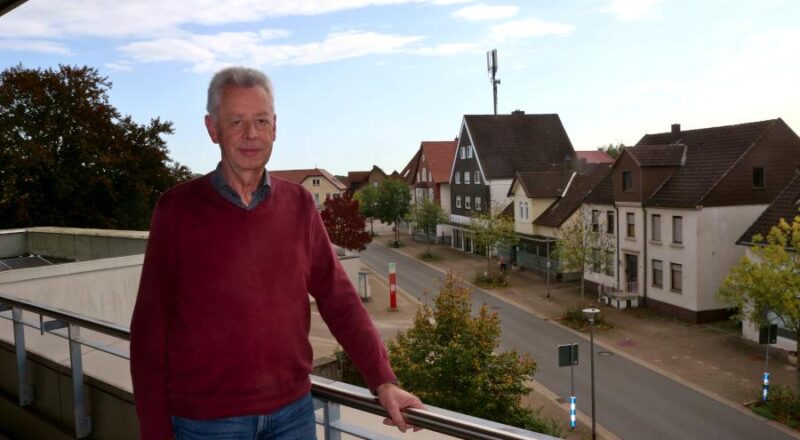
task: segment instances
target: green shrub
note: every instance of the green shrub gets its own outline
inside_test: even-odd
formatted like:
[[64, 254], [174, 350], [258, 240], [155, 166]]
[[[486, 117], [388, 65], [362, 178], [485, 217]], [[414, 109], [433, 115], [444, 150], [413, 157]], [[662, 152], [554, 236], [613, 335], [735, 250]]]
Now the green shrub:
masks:
[[442, 260], [442, 257], [439, 256], [428, 251], [426, 251], [418, 255], [418, 258], [423, 261], [429, 262], [438, 261]]
[[791, 388], [781, 385], [776, 385], [770, 389], [767, 402], [759, 401], [751, 406], [751, 410], [760, 415], [769, 419], [774, 420], [787, 425], [795, 429], [800, 429], [800, 401]]
[[[582, 310], [585, 308], [594, 307], [590, 305], [579, 306], [568, 309], [562, 316], [561, 321], [564, 324], [579, 331], [588, 331], [590, 323], [586, 315]], [[612, 324], [604, 319], [603, 314], [599, 313], [595, 317], [594, 325], [595, 329], [607, 329], [614, 328]]]
[[501, 273], [493, 273], [486, 272], [477, 275], [472, 282], [479, 287], [484, 288], [492, 288], [507, 287], [509, 284], [507, 279], [505, 275]]

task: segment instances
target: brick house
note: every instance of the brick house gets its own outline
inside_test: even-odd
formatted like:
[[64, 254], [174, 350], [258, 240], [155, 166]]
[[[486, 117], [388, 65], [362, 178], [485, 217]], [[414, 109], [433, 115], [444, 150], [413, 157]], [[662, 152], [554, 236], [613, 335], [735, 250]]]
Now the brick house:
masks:
[[423, 141], [412, 159], [400, 174], [410, 189], [412, 204], [417, 204], [426, 199], [433, 200], [435, 204], [441, 207], [446, 213], [450, 214], [450, 172], [457, 145], [457, 140], [451, 141]]

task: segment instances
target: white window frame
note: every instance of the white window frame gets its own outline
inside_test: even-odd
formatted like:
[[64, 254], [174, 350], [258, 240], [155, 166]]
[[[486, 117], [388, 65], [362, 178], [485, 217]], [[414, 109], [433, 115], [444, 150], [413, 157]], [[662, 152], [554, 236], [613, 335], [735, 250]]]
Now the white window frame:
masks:
[[683, 216], [672, 216], [672, 243], [677, 245], [683, 244]]
[[462, 207], [461, 202], [461, 196], [459, 195], [457, 195], [455, 199], [456, 204], [456, 208], [460, 208]]
[[471, 197], [469, 196], [465, 196], [465, 209], [472, 209], [471, 206]]
[[466, 152], [467, 158], [472, 158], [473, 156], [473, 147], [470, 145], [466, 147]]
[[[671, 291], [678, 293], [682, 293], [682, 284], [683, 279], [682, 274], [682, 264], [674, 263], [670, 263], [670, 287]], [[677, 289], [675, 286], [675, 274], [679, 272], [680, 276], [679, 283], [680, 285]]]
[[429, 182], [433, 182], [432, 175], [431, 171], [428, 171], [428, 180]]
[[476, 184], [480, 184], [480, 172], [476, 170], [475, 172], [474, 170], [474, 183]]
[[460, 157], [461, 159], [465, 159], [466, 157], [466, 151], [464, 146], [461, 146], [460, 149]]
[[661, 225], [661, 214], [651, 214], [651, 240], [655, 242], [661, 242], [661, 234], [662, 230]]
[[477, 196], [475, 198], [475, 210], [480, 211], [481, 209], [481, 197]]
[[469, 184], [471, 183], [470, 180], [471, 175], [470, 174], [467, 170], [465, 173], [464, 171], [464, 184]]
[[455, 184], [459, 184], [461, 183], [460, 172], [456, 171], [454, 174], [455, 179], [454, 177]]

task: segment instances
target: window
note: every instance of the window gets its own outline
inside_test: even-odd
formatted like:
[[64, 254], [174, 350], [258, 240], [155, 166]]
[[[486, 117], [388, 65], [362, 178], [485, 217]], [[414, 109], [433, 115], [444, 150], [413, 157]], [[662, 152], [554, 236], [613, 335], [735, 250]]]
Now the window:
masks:
[[663, 263], [661, 260], [657, 260], [653, 259], [652, 262], [652, 283], [654, 287], [663, 287]]
[[379, 185], [379, 183], [377, 182], [372, 182], [371, 186], [372, 184], [372, 186], [377, 188]]
[[524, 220], [528, 218], [528, 202], [526, 201], [519, 201], [519, 218]]
[[475, 210], [481, 211], [481, 197], [476, 196], [474, 201], [475, 203]]
[[456, 206], [457, 208], [461, 208], [461, 196], [456, 196], [455, 202], [456, 200]]
[[604, 273], [609, 276], [613, 276], [615, 272], [615, 268], [614, 262], [615, 264], [614, 251], [612, 250], [607, 250], [605, 254], [605, 262]]
[[592, 210], [591, 213], [591, 223], [592, 231], [595, 232], [599, 232], [599, 211], [597, 210]]
[[326, 193], [325, 199], [327, 200], [331, 198], [331, 193]]
[[631, 238], [635, 238], [635, 214], [633, 213], [626, 213], [627, 233], [627, 237]]
[[627, 171], [622, 173], [622, 191], [628, 192], [632, 191], [633, 181], [633, 179], [632, 172]]
[[335, 199], [337, 199], [341, 197], [341, 194], [335, 193], [333, 195], [334, 200]]
[[658, 214], [653, 214], [651, 217], [651, 225], [652, 231], [651, 238], [653, 241], [660, 242], [661, 240], [661, 216]]
[[429, 170], [428, 173], [428, 181], [431, 182], [433, 181], [432, 176], [432, 174]]
[[469, 196], [465, 196], [465, 208], [467, 209], [471, 209], [471, 197]]
[[463, 159], [466, 157], [465, 147], [463, 146], [461, 147], [460, 148], [460, 158]]
[[421, 180], [421, 176], [419, 172], [417, 172], [417, 182], [420, 182]]
[[474, 171], [474, 183], [476, 184], [480, 184], [480, 175], [479, 171]]
[[682, 216], [672, 216], [673, 230], [673, 234], [672, 239], [673, 243], [680, 244], [683, 242], [682, 237]]
[[592, 266], [591, 271], [595, 273], [600, 273], [601, 269], [601, 263], [602, 263], [601, 259], [602, 257], [600, 249], [590, 249], [590, 254], [591, 262]]
[[421, 181], [424, 182], [426, 181], [427, 174], [425, 168], [423, 168], [421, 172]]
[[680, 292], [682, 291], [682, 265], [680, 264], [671, 263], [671, 288], [673, 291]]
[[615, 232], [615, 218], [614, 211], [607, 211], [607, 233], [613, 235]]
[[765, 176], [763, 167], [757, 167], [753, 169], [753, 188], [764, 188], [765, 184]]
[[312, 179], [312, 186], [320, 186], [320, 179]]
[[472, 158], [473, 156], [473, 150], [472, 146], [467, 146], [466, 151], [467, 158]]
[[464, 173], [464, 183], [466, 184], [470, 184], [470, 176], [471, 176], [469, 172], [467, 171], [465, 172]]
[[460, 184], [460, 172], [455, 172], [455, 182], [456, 184]]
[[319, 193], [314, 193], [314, 198], [317, 205], [321, 204], [320, 203], [320, 200]]

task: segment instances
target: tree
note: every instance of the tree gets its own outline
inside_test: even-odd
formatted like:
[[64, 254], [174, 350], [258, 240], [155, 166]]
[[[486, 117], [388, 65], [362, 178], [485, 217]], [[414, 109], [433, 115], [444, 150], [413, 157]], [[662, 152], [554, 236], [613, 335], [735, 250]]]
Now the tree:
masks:
[[580, 273], [581, 279], [581, 298], [584, 298], [585, 287], [584, 282], [584, 272], [589, 271], [599, 271], [601, 267], [606, 267], [614, 262], [608, 262], [608, 251], [613, 249], [613, 244], [609, 235], [605, 233], [605, 226], [598, 221], [593, 222], [591, 215], [585, 208], [581, 208], [576, 219], [569, 221], [558, 230], [557, 234], [556, 251], [552, 254], [560, 260], [562, 269], [567, 270], [574, 270]]
[[[768, 316], [770, 312], [780, 320], [783, 326], [795, 334], [797, 343], [795, 350], [800, 353], [800, 284], [800, 221], [800, 216], [795, 216], [791, 224], [782, 218], [778, 225], [772, 228], [766, 238], [759, 235], [753, 237], [753, 245], [750, 249], [755, 258], [751, 259], [745, 256], [730, 270], [717, 293], [719, 299], [738, 308], [738, 314], [733, 318], [748, 319], [759, 326], [770, 324]], [[797, 385], [796, 396], [800, 396], [800, 369], [797, 369]]]
[[424, 231], [428, 239], [427, 254], [431, 255], [430, 247], [431, 235], [435, 235], [437, 225], [446, 222], [448, 218], [444, 211], [432, 201], [428, 199], [424, 199], [421, 203], [417, 205], [411, 210], [409, 218], [416, 228]]
[[615, 145], [611, 143], [605, 146], [596, 148], [599, 151], [603, 151], [613, 158], [616, 159], [621, 153], [625, 149], [625, 145], [621, 142], [619, 142]]
[[94, 68], [61, 66], [57, 69], [29, 69], [17, 64], [0, 72], [0, 201], [0, 229], [39, 225], [131, 229], [147, 229], [152, 211], [157, 200], [167, 188], [190, 177], [189, 169], [171, 160], [162, 136], [173, 132], [171, 123], [155, 118], [146, 125], [137, 124], [130, 116], [124, 116], [109, 102], [108, 95], [111, 83]]
[[366, 249], [366, 245], [372, 241], [370, 235], [365, 229], [365, 218], [358, 211], [358, 202], [347, 196], [335, 198], [328, 198], [324, 204], [325, 207], [321, 213], [322, 219], [332, 243], [346, 249], [362, 251]]
[[397, 336], [395, 340], [387, 344], [392, 365], [401, 385], [418, 396], [427, 404], [535, 431], [559, 435], [558, 426], [553, 422], [540, 419], [537, 413], [521, 405], [521, 397], [530, 393], [529, 383], [537, 369], [535, 361], [528, 355], [512, 350], [498, 353], [501, 332], [500, 321], [496, 313], [491, 313], [484, 303], [476, 316], [472, 316], [470, 292], [460, 286], [451, 272], [446, 277], [432, 309], [426, 306], [420, 308], [415, 317], [413, 327]]
[[399, 247], [399, 222], [409, 213], [410, 207], [410, 194], [408, 188], [404, 182], [393, 179], [385, 179], [378, 188], [376, 217], [385, 223], [394, 223], [395, 238], [394, 245]]
[[376, 186], [368, 185], [354, 194], [354, 199], [359, 203], [359, 212], [364, 216], [370, 220], [370, 234], [374, 236], [374, 220], [377, 216], [377, 212], [378, 190]]
[[479, 212], [472, 216], [470, 220], [470, 230], [473, 232], [476, 245], [480, 248], [485, 249], [487, 262], [487, 273], [491, 273], [491, 251], [495, 246], [500, 245], [509, 247], [514, 245], [520, 240], [514, 229], [514, 220], [507, 215], [502, 213], [502, 210], [497, 206], [492, 206], [485, 212]]

